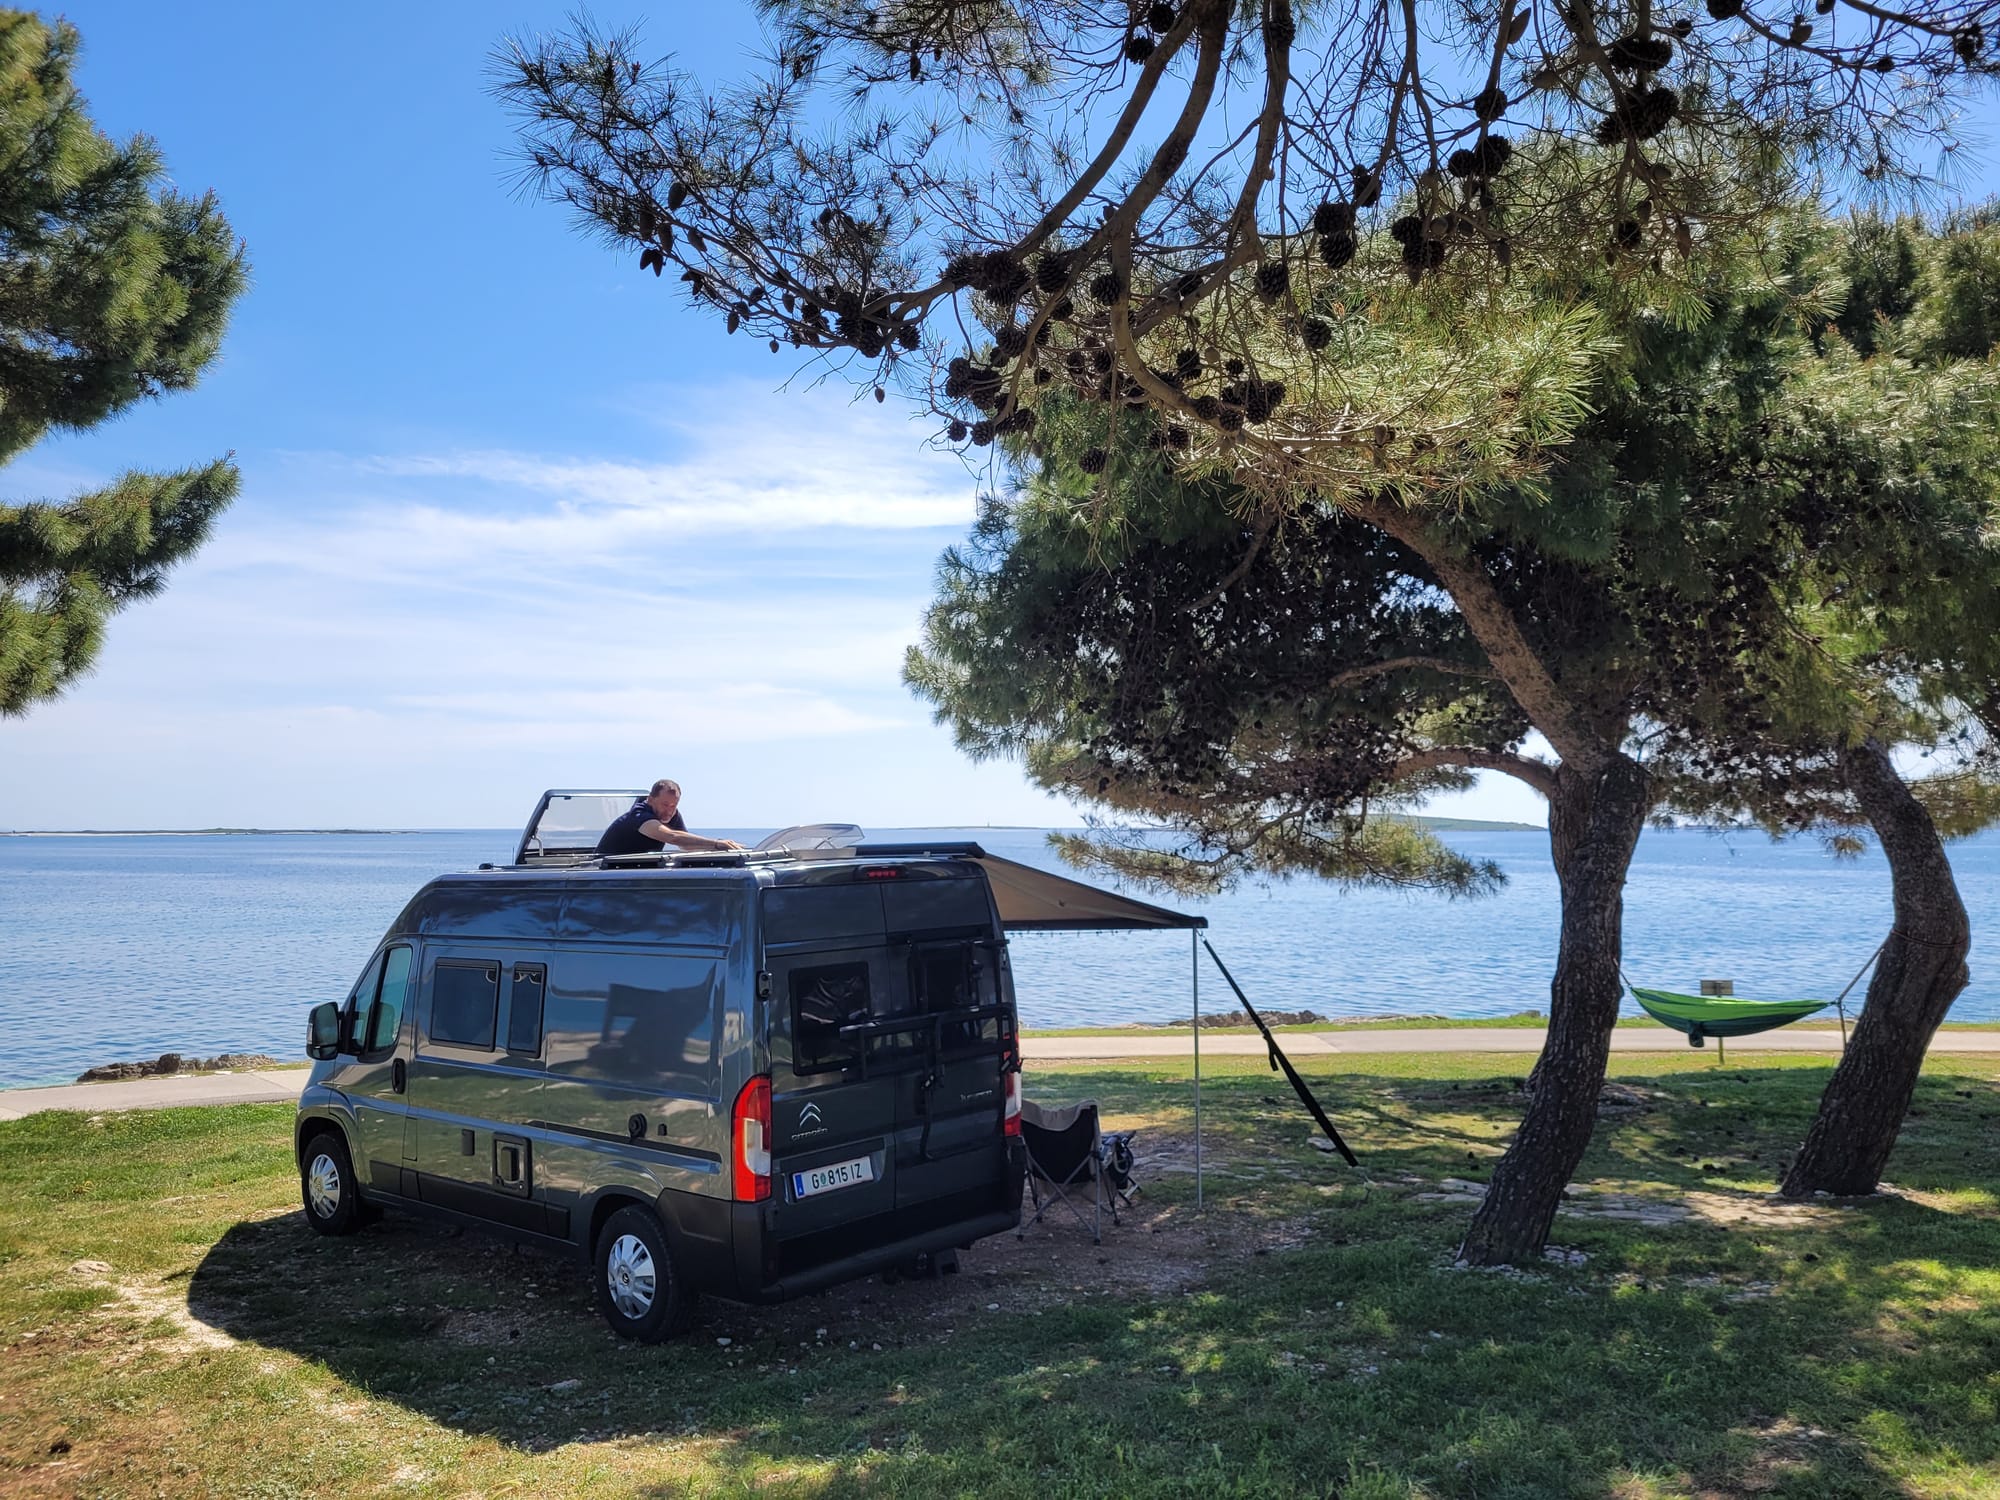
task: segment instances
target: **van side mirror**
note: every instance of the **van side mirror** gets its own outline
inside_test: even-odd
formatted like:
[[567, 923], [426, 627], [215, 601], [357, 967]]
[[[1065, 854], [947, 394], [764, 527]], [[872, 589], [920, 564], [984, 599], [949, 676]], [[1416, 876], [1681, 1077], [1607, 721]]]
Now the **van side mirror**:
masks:
[[306, 1053], [309, 1058], [316, 1060], [329, 1060], [339, 1055], [341, 1038], [341, 1008], [336, 1002], [327, 1002], [314, 1007], [309, 1014]]

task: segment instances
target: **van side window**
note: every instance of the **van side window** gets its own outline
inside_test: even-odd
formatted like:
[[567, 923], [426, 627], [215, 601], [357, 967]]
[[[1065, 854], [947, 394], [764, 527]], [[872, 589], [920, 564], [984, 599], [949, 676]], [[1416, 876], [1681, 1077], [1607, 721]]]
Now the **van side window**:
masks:
[[429, 1033], [431, 1042], [493, 1050], [498, 1006], [500, 964], [493, 962], [440, 960], [435, 967]]
[[372, 1009], [368, 1013], [364, 1051], [372, 1052], [390, 1048], [395, 1045], [407, 1002], [411, 978], [412, 950], [404, 945], [387, 950], [384, 960], [381, 984]]
[[359, 1047], [365, 1040], [371, 1009], [380, 986], [384, 956], [378, 955], [369, 964], [347, 999], [342, 1020], [343, 1034]]
[[546, 976], [546, 966], [539, 964], [518, 963], [513, 966], [507, 1049], [511, 1053], [538, 1055], [541, 1049]]
[[545, 1056], [548, 1072], [556, 1078], [595, 1079], [624, 1083], [645, 1079], [647, 1088], [703, 1089], [715, 1078], [715, 1040], [724, 991], [724, 968], [714, 957], [677, 954], [598, 953], [580, 947], [565, 953], [559, 971], [548, 974], [545, 1026]]
[[869, 965], [862, 961], [793, 970], [790, 983], [796, 1068], [815, 1069], [846, 1066], [860, 1057], [859, 1039], [840, 1037], [840, 1027], [871, 1019]]

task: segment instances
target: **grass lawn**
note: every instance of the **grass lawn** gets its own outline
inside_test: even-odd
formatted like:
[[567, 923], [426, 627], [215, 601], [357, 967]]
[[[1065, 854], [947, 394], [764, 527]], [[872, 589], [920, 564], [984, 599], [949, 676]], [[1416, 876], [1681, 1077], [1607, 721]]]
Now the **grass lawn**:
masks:
[[[1270, 1027], [1275, 1034], [1384, 1030], [1539, 1029], [1547, 1027], [1547, 1014], [1541, 1011], [1529, 1010], [1505, 1016], [1482, 1018], [1449, 1018], [1432, 1016], [1390, 1017], [1362, 1020], [1291, 1023]], [[1192, 1029], [1185, 1024], [1051, 1028], [1022, 1028], [1025, 1037], [1156, 1036], [1188, 1036]], [[1947, 1031], [1980, 1032], [2000, 1031], [2000, 1022], [1947, 1022], [1939, 1029]], [[1622, 1029], [1664, 1029], [1661, 1023], [1649, 1017], [1621, 1017], [1615, 1024]], [[1204, 1034], [1256, 1034], [1255, 1027], [1246, 1023], [1240, 1026], [1203, 1026]], [[1810, 1018], [1807, 1024], [1815, 1029], [1837, 1026], [1838, 1017], [1829, 1013]]]
[[1810, 1114], [1829, 1061], [1742, 1051], [1720, 1070], [1708, 1054], [1617, 1056], [1595, 1143], [1553, 1237], [1558, 1256], [1526, 1273], [1453, 1270], [1451, 1248], [1518, 1112], [1521, 1057], [1473, 1054], [1312, 1057], [1301, 1063], [1363, 1158], [1359, 1172], [1308, 1146], [1307, 1117], [1258, 1058], [1206, 1062], [1207, 1209], [1193, 1210], [1187, 1076], [1181, 1064], [1041, 1066], [1029, 1078], [1033, 1098], [1099, 1098], [1116, 1126], [1136, 1126], [1145, 1188], [1137, 1213], [1096, 1248], [1072, 1225], [984, 1242], [943, 1282], [856, 1285], [769, 1310], [708, 1301], [687, 1341], [651, 1349], [616, 1341], [590, 1310], [576, 1265], [394, 1218], [344, 1242], [315, 1239], [297, 1212], [287, 1106], [241, 1106], [0, 1122], [0, 1495], [837, 1495], [1506, 1497], [1511, 1496], [2000, 1496], [2000, 1204], [1994, 1191], [2000, 1059], [1943, 1056], [1932, 1062], [1890, 1169], [1896, 1192], [1863, 1202], [1779, 1205], [1764, 1196]]

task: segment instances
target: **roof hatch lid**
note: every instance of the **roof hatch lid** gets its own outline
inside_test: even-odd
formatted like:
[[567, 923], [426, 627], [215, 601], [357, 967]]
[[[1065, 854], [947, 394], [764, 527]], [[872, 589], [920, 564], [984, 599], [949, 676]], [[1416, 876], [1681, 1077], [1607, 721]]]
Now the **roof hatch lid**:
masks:
[[645, 790], [553, 789], [543, 792], [523, 832], [515, 857], [515, 864], [572, 863], [581, 858], [592, 857], [605, 828], [647, 795]]
[[799, 858], [852, 858], [856, 847], [867, 837], [864, 830], [856, 825], [844, 823], [818, 823], [792, 826], [773, 833], [754, 846], [757, 851], [783, 851]]

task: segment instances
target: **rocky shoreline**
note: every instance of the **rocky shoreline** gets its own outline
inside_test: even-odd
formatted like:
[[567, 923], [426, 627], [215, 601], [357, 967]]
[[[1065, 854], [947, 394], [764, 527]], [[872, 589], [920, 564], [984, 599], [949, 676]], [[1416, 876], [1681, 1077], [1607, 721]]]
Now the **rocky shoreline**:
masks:
[[167, 1052], [152, 1060], [113, 1063], [91, 1067], [78, 1075], [77, 1083], [117, 1081], [203, 1072], [254, 1071], [283, 1065], [278, 1058], [259, 1053], [226, 1053], [207, 1058], [186, 1056]]

